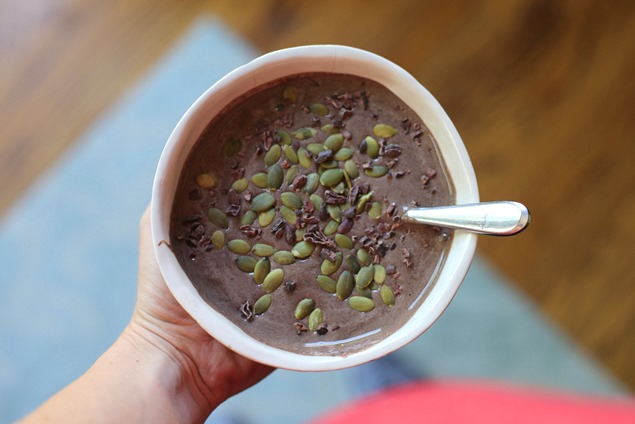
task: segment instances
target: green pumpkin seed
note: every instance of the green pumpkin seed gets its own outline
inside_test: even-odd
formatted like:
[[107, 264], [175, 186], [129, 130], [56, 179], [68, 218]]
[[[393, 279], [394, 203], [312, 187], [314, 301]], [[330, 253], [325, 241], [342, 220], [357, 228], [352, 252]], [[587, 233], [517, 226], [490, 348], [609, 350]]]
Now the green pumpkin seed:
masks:
[[256, 284], [261, 284], [264, 282], [265, 278], [271, 271], [271, 266], [270, 261], [266, 258], [262, 258], [256, 262], [253, 272], [254, 272], [253, 277]]
[[374, 281], [380, 285], [384, 283], [386, 278], [386, 270], [384, 266], [380, 264], [375, 264], [374, 267], [375, 272], [374, 273]]
[[313, 161], [309, 153], [304, 147], [300, 147], [298, 150], [298, 156], [299, 164], [303, 167], [308, 169], [309, 168], [313, 165]]
[[242, 193], [248, 186], [249, 181], [245, 178], [243, 178], [235, 181], [232, 185], [232, 189], [236, 191], [238, 193]]
[[312, 138], [317, 132], [314, 128], [306, 127], [304, 128], [300, 128], [296, 130], [293, 134], [294, 138], [298, 139], [299, 140], [306, 140]]
[[329, 136], [328, 136], [326, 140], [324, 142], [324, 147], [329, 150], [333, 150], [331, 151], [336, 152], [342, 147], [344, 140], [344, 138], [342, 134], [334, 134]]
[[223, 147], [223, 151], [222, 152], [224, 157], [229, 157], [237, 155], [240, 151], [242, 147], [242, 145], [241, 141], [235, 138], [229, 138], [231, 139], [227, 140]]
[[352, 187], [351, 179], [347, 172], [344, 172], [344, 178], [346, 185], [347, 188], [349, 189], [353, 188]]
[[305, 228], [299, 228], [295, 230], [296, 242], [298, 242], [303, 241], [306, 230]]
[[354, 153], [354, 152], [351, 148], [345, 147], [341, 147], [334, 155], [334, 159], [337, 161], [345, 161], [351, 159]]
[[315, 249], [315, 245], [307, 241], [299, 241], [292, 249], [292, 253], [296, 258], [300, 259], [304, 259], [309, 257], [313, 253]]
[[344, 194], [347, 188], [347, 187], [344, 181], [341, 182], [333, 187], [332, 186], [332, 191], [333, 191], [338, 194]]
[[323, 169], [333, 169], [338, 168], [339, 165], [337, 161], [335, 160], [329, 160], [331, 161], [327, 161], [320, 164], [320, 168]]
[[284, 278], [284, 271], [282, 268], [278, 268], [269, 272], [269, 273], [265, 278], [262, 284], [262, 288], [267, 292], [272, 292], [276, 290], [281, 284]]
[[281, 146], [277, 144], [273, 144], [269, 150], [265, 155], [264, 157], [264, 161], [265, 165], [269, 167], [275, 163], [280, 159], [282, 152]]
[[319, 174], [315, 173], [311, 173], [307, 175], [307, 180], [305, 186], [301, 189], [305, 193], [310, 194], [314, 193], [317, 189], [319, 185], [319, 181], [320, 177]]
[[342, 181], [344, 170], [337, 168], [339, 169], [329, 169], [324, 171], [320, 177], [320, 184], [327, 187], [332, 187], [336, 185]]
[[274, 247], [268, 244], [262, 243], [258, 243], [254, 244], [251, 250], [256, 256], [263, 257], [267, 257], [272, 256], [275, 252], [276, 251]]
[[288, 185], [291, 185], [299, 173], [299, 168], [295, 165], [293, 165], [286, 170], [284, 182]]
[[251, 248], [248, 242], [245, 241], [240, 239], [233, 239], [235, 240], [230, 240], [227, 244], [228, 249], [233, 253], [242, 255], [246, 254], [250, 252]]
[[334, 238], [335, 242], [338, 246], [339, 247], [343, 249], [351, 249], [355, 246], [351, 238], [345, 235], [341, 234], [335, 234]]
[[281, 216], [291, 225], [295, 225], [297, 221], [297, 216], [294, 211], [285, 206], [281, 206], [279, 211]]
[[255, 258], [248, 256], [237, 256], [235, 260], [235, 262], [238, 268], [242, 271], [248, 273], [254, 272], [255, 267], [257, 262]]
[[280, 144], [285, 145], [291, 145], [292, 141], [291, 137], [288, 132], [282, 129], [278, 129], [275, 133], [275, 134], [280, 140]]
[[255, 315], [260, 315], [266, 312], [269, 308], [272, 302], [272, 295], [267, 293], [260, 297], [255, 303], [253, 307], [253, 311]]
[[309, 111], [313, 114], [317, 116], [322, 117], [326, 116], [329, 112], [328, 107], [321, 103], [315, 103], [309, 106]]
[[[322, 197], [316, 194], [311, 194], [309, 198], [315, 207], [316, 210], [319, 210], [324, 202]], [[316, 174], [315, 174], [316, 176], [318, 175]]]
[[327, 205], [327, 211], [330, 217], [335, 221], [339, 223], [341, 222], [341, 209], [336, 205]]
[[374, 276], [374, 269], [373, 265], [367, 265], [369, 266], [362, 267], [356, 276], [356, 287], [365, 288], [369, 286], [373, 280]]
[[350, 271], [343, 271], [340, 275], [336, 284], [336, 292], [338, 299], [343, 301], [351, 295], [355, 286], [355, 281], [353, 276]]
[[276, 212], [277, 211], [273, 208], [267, 211], [261, 212], [259, 213], [258, 218], [259, 225], [264, 228], [265, 227], [271, 224], [275, 218]]
[[356, 213], [359, 214], [363, 212], [366, 205], [372, 198], [373, 193], [372, 191], [362, 196], [358, 199], [358, 203], [356, 207]]
[[297, 320], [300, 320], [306, 317], [315, 309], [316, 305], [315, 301], [309, 298], [305, 298], [300, 301], [297, 305], [294, 311], [294, 315]]
[[351, 272], [351, 273], [356, 274], [360, 271], [361, 267], [361, 266], [356, 256], [349, 254], [345, 260], [345, 262], [348, 268]]
[[282, 167], [278, 163], [274, 163], [273, 165], [269, 167], [267, 175], [267, 184], [270, 189], [276, 190], [280, 188], [282, 184], [284, 177]]
[[299, 159], [296, 151], [289, 145], [285, 145], [283, 149], [283, 152], [285, 156], [290, 162], [294, 164], [298, 164], [299, 163]]
[[381, 217], [382, 211], [382, 204], [378, 202], [373, 202], [368, 212], [369, 217], [372, 219], [378, 219]]
[[316, 331], [319, 326], [323, 323], [323, 314], [320, 308], [317, 308], [313, 310], [309, 316], [308, 321], [308, 327], [311, 332], [312, 332]]
[[371, 258], [369, 253], [368, 252], [365, 248], [359, 248], [357, 252], [357, 258], [360, 264], [364, 266], [368, 266], [371, 262]]
[[333, 262], [328, 259], [324, 259], [321, 265], [321, 270], [322, 274], [326, 275], [330, 275], [334, 273], [338, 270], [342, 263], [343, 259], [343, 255], [340, 251], [336, 253], [336, 258]]
[[332, 278], [327, 275], [319, 275], [316, 279], [317, 282], [321, 289], [328, 293], [335, 293], [336, 289], [336, 281]]
[[207, 213], [210, 221], [215, 225], [219, 227], [224, 229], [228, 228], [229, 224], [226, 215], [220, 210], [216, 208], [210, 208]]
[[280, 195], [282, 204], [292, 210], [302, 209], [303, 205], [303, 202], [298, 195], [292, 192], [285, 192]]
[[219, 250], [224, 246], [225, 242], [225, 234], [221, 230], [218, 230], [214, 231], [211, 237], [211, 243], [215, 250]]
[[348, 303], [351, 308], [360, 312], [368, 312], [374, 309], [375, 306], [373, 300], [363, 296], [353, 296], [349, 298]]
[[281, 265], [289, 265], [294, 263], [296, 259], [292, 252], [290, 251], [285, 250], [281, 250], [273, 254], [272, 259], [277, 263]]
[[199, 174], [196, 178], [196, 181], [198, 186], [204, 189], [210, 189], [215, 187], [217, 183], [217, 179], [213, 173], [201, 173], [203, 174]]
[[267, 186], [267, 174], [265, 173], [257, 173], [253, 175], [251, 179], [253, 184], [260, 188], [266, 188]]
[[309, 143], [306, 148], [308, 152], [314, 155], [316, 155], [325, 150], [326, 150], [325, 146], [323, 144], [319, 143]]
[[389, 138], [397, 134], [398, 132], [396, 129], [389, 125], [385, 124], [378, 124], [374, 126], [373, 131], [376, 136], [383, 138]]
[[294, 86], [288, 86], [283, 89], [283, 99], [290, 103], [296, 103], [298, 99], [298, 95], [297, 90]]
[[325, 227], [324, 230], [325, 235], [329, 236], [334, 234], [336, 233], [339, 226], [339, 225], [338, 221], [330, 220]]
[[391, 288], [387, 285], [382, 285], [380, 289], [380, 296], [385, 305], [392, 306], [395, 304], [395, 297], [394, 293]]
[[332, 124], [325, 124], [325, 125], [321, 127], [321, 131], [326, 133], [329, 134], [334, 134], [339, 133], [339, 131], [337, 127], [336, 127]]
[[360, 145], [360, 152], [365, 153], [374, 160], [379, 156], [379, 143], [372, 137], [368, 136], [364, 138], [364, 139]]
[[359, 177], [359, 171], [356, 164], [353, 160], [347, 160], [344, 164], [344, 169], [346, 173], [351, 179], [355, 179]]
[[374, 178], [378, 178], [381, 177], [385, 175], [389, 172], [389, 168], [387, 166], [381, 165], [375, 165], [371, 167], [373, 168], [365, 169], [364, 172], [367, 176]]
[[252, 199], [251, 205], [251, 209], [256, 212], [261, 212], [266, 211], [274, 207], [276, 203], [276, 200], [274, 196], [267, 192], [264, 192], [259, 194]]
[[355, 293], [359, 296], [365, 297], [369, 299], [372, 299], [372, 291], [370, 287], [370, 286], [365, 288], [361, 288], [357, 286], [355, 288]]
[[256, 218], [257, 218], [257, 214], [255, 211], [251, 210], [247, 210], [243, 216], [240, 221], [241, 225], [252, 225]]

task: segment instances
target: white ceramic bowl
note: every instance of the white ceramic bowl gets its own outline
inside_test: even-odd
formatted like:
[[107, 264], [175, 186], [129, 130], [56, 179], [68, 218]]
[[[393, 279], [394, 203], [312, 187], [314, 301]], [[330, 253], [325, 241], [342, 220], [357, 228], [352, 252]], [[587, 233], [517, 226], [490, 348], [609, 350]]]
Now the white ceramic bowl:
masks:
[[385, 86], [407, 103], [422, 119], [435, 138], [456, 191], [457, 204], [479, 202], [479, 197], [475, 175], [465, 147], [452, 122], [435, 98], [407, 72], [393, 63], [377, 55], [350, 47], [331, 45], [316, 45], [292, 48], [273, 52], [260, 57], [228, 74], [207, 90], [186, 112], [167, 141], [158, 165], [153, 186], [151, 219], [155, 250], [161, 270], [171, 292], [188, 313], [210, 334], [226, 346], [244, 356], [275, 367], [304, 371], [325, 371], [355, 366], [383, 356], [411, 342], [431, 326], [447, 307], [465, 277], [475, 251], [476, 238], [474, 234], [456, 231], [449, 254], [434, 286], [427, 298], [405, 325], [382, 341], [361, 351], [346, 355], [314, 356], [293, 353], [269, 346], [252, 338], [208, 305], [201, 297], [182, 269], [168, 246], [160, 241], [169, 241], [170, 214], [181, 170], [190, 150], [213, 117], [238, 96], [258, 86], [284, 76], [309, 72], [330, 72], [356, 75], [373, 80]]

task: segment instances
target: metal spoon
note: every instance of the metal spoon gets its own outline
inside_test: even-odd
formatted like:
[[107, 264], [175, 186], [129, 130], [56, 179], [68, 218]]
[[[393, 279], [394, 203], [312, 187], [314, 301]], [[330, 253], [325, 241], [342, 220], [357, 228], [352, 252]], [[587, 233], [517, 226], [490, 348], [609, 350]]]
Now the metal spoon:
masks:
[[530, 213], [524, 205], [514, 201], [495, 201], [478, 203], [436, 207], [406, 209], [404, 216], [404, 220], [412, 222], [468, 231], [481, 234], [504, 236], [517, 234], [527, 227], [530, 221]]

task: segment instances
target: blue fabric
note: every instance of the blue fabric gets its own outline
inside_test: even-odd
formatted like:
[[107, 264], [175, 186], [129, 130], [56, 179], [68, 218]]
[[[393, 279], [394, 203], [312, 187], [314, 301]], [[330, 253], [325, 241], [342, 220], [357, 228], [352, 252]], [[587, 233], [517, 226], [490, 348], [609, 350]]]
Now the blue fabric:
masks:
[[[127, 323], [134, 304], [136, 289], [138, 219], [149, 201], [154, 170], [166, 139], [183, 112], [204, 90], [230, 70], [257, 56], [255, 50], [215, 20], [199, 21], [138, 85], [101, 117], [52, 169], [46, 173], [0, 221], [0, 422], [8, 422], [23, 416], [86, 370], [115, 339]], [[538, 314], [534, 308], [481, 260], [477, 259], [456, 299], [435, 326], [415, 342], [391, 356], [390, 364], [403, 363], [405, 368], [430, 377], [486, 377], [591, 393], [618, 394], [624, 390]], [[301, 422], [360, 393], [359, 377], [372, 373], [393, 372], [379, 363], [348, 370], [323, 373], [276, 372], [262, 383], [225, 403], [208, 421], [221, 423], [228, 417], [246, 422], [269, 423]]]

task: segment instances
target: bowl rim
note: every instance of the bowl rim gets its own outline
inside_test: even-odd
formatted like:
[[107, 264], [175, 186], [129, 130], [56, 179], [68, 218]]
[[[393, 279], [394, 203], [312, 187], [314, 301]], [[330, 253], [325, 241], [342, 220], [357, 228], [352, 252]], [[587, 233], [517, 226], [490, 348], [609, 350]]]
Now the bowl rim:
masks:
[[358, 352], [315, 356], [291, 352], [265, 344], [251, 337], [205, 302], [185, 274], [169, 246], [169, 225], [171, 208], [181, 168], [191, 148], [212, 117], [239, 95], [280, 77], [307, 72], [330, 72], [356, 75], [379, 82], [405, 101], [424, 121], [436, 140], [448, 173], [455, 186], [455, 200], [457, 204], [479, 202], [479, 196], [475, 174], [466, 149], [454, 125], [439, 103], [428, 90], [406, 71], [394, 63], [376, 54], [356, 48], [338, 45], [308, 45], [279, 50], [263, 55], [228, 73], [209, 88], [191, 105], [181, 118], [168, 138], [158, 163], [152, 189], [151, 228], [155, 253], [161, 271], [169, 289], [176, 299], [204, 330], [230, 349], [248, 358], [274, 367], [300, 371], [324, 371], [352, 367], [386, 355], [413, 341], [433, 324], [447, 307], [459, 288], [470, 266], [476, 247], [476, 234], [456, 230], [444, 265], [438, 273], [435, 285], [413, 315], [401, 328], [377, 343]]

